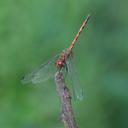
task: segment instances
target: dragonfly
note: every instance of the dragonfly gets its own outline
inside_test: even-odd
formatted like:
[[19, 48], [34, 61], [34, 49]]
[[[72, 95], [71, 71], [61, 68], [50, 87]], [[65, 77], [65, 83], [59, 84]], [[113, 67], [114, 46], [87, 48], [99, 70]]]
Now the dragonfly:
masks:
[[74, 97], [75, 97], [80, 100], [83, 98], [83, 90], [80, 86], [75, 74], [76, 74], [75, 71], [72, 60], [72, 56], [73, 52], [72, 51], [74, 47], [75, 43], [76, 43], [79, 36], [85, 27], [90, 17], [90, 15], [88, 15], [82, 24], [79, 30], [75, 36], [69, 47], [61, 52], [61, 53], [56, 55], [46, 62], [42, 64], [37, 68], [33, 71], [29, 73], [24, 76], [23, 77], [21, 81], [24, 84], [30, 83], [37, 84], [45, 81], [52, 77], [54, 77], [54, 75], [57, 70], [63, 72], [65, 71], [68, 72], [69, 78], [72, 82], [72, 90]]

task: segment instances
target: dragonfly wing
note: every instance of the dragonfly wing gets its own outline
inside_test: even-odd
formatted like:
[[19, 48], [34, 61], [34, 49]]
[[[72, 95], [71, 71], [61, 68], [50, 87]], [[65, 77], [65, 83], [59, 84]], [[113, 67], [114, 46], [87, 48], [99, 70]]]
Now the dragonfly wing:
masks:
[[68, 74], [71, 81], [72, 86], [72, 90], [74, 98], [77, 99], [82, 100], [83, 98], [83, 90], [80, 86], [80, 83], [76, 76], [76, 73], [73, 62], [72, 63], [72, 58], [69, 58], [66, 62], [68, 70]]
[[55, 56], [45, 63], [40, 65], [39, 67], [30, 73], [26, 74], [21, 81], [22, 81], [23, 84], [30, 83], [30, 82], [34, 84], [40, 83], [45, 81], [52, 77], [54, 77], [54, 74], [56, 70], [55, 65], [55, 61], [58, 57], [60, 55], [57, 55]]

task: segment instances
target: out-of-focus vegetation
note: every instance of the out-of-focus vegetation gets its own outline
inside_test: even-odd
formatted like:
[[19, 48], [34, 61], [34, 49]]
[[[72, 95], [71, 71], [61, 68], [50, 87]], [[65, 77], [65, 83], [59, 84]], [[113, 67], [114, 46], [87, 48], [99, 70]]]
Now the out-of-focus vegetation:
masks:
[[91, 18], [86, 28], [80, 36], [74, 50], [75, 63], [78, 73], [77, 73], [85, 91], [85, 99], [81, 102], [73, 102], [73, 105], [77, 121], [80, 128], [128, 128], [128, 1], [124, 0], [99, 0], [95, 1], [91, 0], [16, 0], [0, 0], [0, 128], [58, 128], [63, 127], [59, 120], [60, 105], [55, 86], [54, 81], [51, 80], [36, 86], [28, 85], [22, 85], [20, 79], [24, 74], [30, 71], [42, 63], [42, 62], [47, 60], [64, 48], [68, 47], [86, 16], [91, 13]]

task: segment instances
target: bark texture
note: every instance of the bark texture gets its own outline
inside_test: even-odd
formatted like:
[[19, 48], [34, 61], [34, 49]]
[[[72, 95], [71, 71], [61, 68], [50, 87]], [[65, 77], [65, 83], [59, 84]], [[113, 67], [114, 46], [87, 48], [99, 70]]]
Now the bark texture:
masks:
[[76, 123], [72, 107], [71, 102], [71, 97], [69, 91], [69, 90], [66, 86], [64, 80], [63, 75], [62, 73], [58, 71], [57, 73], [56, 71], [55, 77], [55, 81], [58, 94], [60, 99], [61, 105], [61, 120], [63, 123], [65, 128], [78, 128]]

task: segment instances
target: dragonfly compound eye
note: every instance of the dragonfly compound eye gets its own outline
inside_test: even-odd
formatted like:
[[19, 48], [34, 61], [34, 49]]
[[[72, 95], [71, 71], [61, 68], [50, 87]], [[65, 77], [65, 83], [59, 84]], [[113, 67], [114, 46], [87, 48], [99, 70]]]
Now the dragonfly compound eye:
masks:
[[62, 68], [64, 65], [65, 64], [61, 61], [59, 59], [56, 63], [56, 65], [58, 68]]

